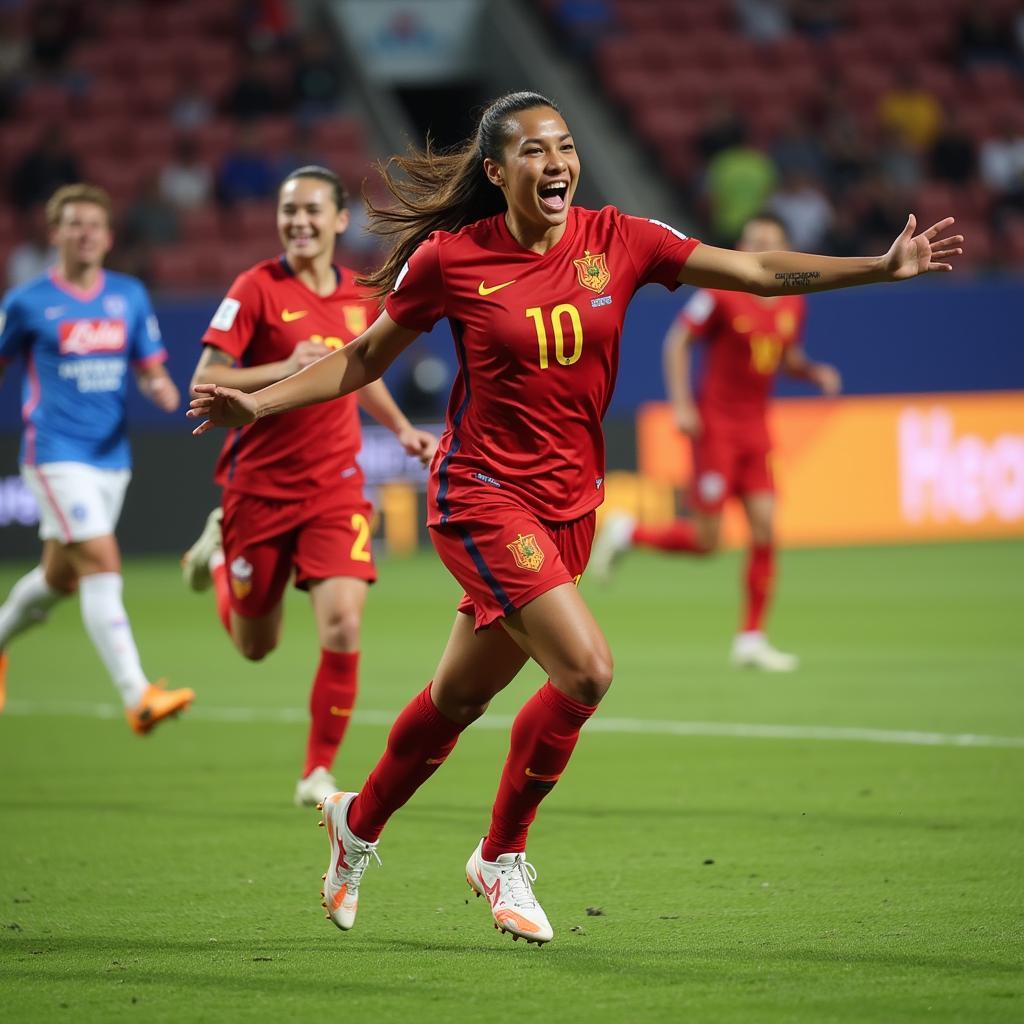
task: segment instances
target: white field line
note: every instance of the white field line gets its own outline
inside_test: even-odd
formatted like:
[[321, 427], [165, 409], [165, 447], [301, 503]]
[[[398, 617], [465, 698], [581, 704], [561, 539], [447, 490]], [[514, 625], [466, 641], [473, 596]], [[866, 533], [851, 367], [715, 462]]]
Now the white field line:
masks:
[[[740, 739], [847, 741], [883, 744], [1024, 749], [1024, 737], [827, 726], [630, 719], [597, 716], [587, 724], [587, 731], [618, 734], [714, 737]], [[198, 705], [188, 711], [188, 718], [226, 723], [305, 723], [309, 712], [299, 708], [267, 708], [209, 707]], [[121, 719], [124, 710], [116, 705], [98, 703], [10, 700], [5, 715]], [[357, 710], [353, 718], [355, 725], [390, 726], [396, 717], [394, 712], [375, 710]], [[473, 728], [508, 730], [512, 720], [509, 716], [491, 715], [480, 719]]]

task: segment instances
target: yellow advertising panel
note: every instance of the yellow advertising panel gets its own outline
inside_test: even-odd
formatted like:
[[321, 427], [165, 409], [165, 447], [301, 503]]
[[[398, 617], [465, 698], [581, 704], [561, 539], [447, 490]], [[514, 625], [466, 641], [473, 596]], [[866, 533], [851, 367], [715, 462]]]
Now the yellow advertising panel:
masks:
[[[773, 466], [780, 500], [778, 519], [779, 539], [789, 545], [846, 544], [1024, 536], [1024, 391], [775, 401], [771, 418], [775, 449]], [[640, 408], [637, 424], [640, 474], [657, 483], [688, 487], [691, 463], [688, 442], [675, 430], [668, 403], [650, 403]], [[725, 540], [735, 542], [745, 536], [739, 511], [732, 502], [726, 513]]]

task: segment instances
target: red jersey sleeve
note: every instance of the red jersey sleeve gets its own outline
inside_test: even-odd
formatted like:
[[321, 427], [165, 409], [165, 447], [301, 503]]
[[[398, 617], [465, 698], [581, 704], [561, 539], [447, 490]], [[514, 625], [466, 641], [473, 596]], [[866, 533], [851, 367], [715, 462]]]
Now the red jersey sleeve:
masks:
[[250, 344], [261, 316], [262, 298], [260, 289], [252, 273], [247, 271], [237, 277], [215, 313], [202, 339], [203, 345], [211, 345], [224, 351], [239, 360]]
[[620, 215], [617, 222], [619, 231], [625, 242], [627, 251], [637, 270], [638, 284], [657, 283], [671, 290], [675, 290], [679, 284], [677, 279], [680, 271], [699, 242], [663, 222], [624, 215]]
[[714, 331], [714, 323], [720, 311], [720, 304], [713, 292], [705, 289], [700, 289], [692, 296], [681, 311], [678, 317], [678, 323], [696, 337], [706, 337]]
[[439, 238], [433, 233], [415, 251], [398, 276], [395, 286], [385, 301], [385, 310], [394, 322], [405, 328], [423, 332], [428, 331], [446, 315], [443, 281], [440, 263]]

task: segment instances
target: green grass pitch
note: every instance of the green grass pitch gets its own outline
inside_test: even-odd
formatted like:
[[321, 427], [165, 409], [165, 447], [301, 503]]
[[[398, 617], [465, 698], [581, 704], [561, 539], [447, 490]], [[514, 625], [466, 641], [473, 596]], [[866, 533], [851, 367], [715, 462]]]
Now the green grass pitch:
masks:
[[[1008, 543], [785, 553], [772, 635], [805, 659], [801, 671], [787, 678], [732, 672], [724, 662], [737, 611], [737, 556], [701, 563], [637, 554], [608, 589], [583, 584], [616, 652], [616, 683], [561, 783], [541, 809], [528, 852], [557, 938], [542, 950], [500, 936], [464, 883], [463, 864], [483, 830], [507, 744], [507, 728], [472, 728], [444, 768], [392, 822], [365, 880], [357, 928], [345, 935], [324, 920], [317, 893], [327, 853], [317, 814], [289, 802], [304, 745], [303, 708], [317, 654], [311, 615], [300, 594], [289, 597], [284, 644], [267, 662], [250, 666], [234, 653], [217, 625], [210, 597], [185, 594], [171, 560], [133, 561], [126, 566], [126, 598], [146, 667], [199, 691], [194, 713], [141, 740], [95, 707], [116, 702], [71, 601], [44, 627], [12, 644], [7, 711], [0, 719], [0, 1013], [6, 1021], [301, 1021], [780, 1022], [1022, 1021], [1024, 1009], [1024, 548]], [[387, 719], [429, 678], [452, 619], [456, 589], [432, 554], [384, 562], [366, 614], [360, 708], [337, 766], [340, 783], [357, 787], [383, 747]], [[529, 669], [491, 708], [498, 727], [542, 680]], [[925, 733], [1017, 738], [1016, 746], [929, 744]], [[723, 734], [724, 723], [786, 726], [773, 738]], [[0, 565], [0, 592], [26, 567]], [[706, 735], [686, 735], [694, 723], [714, 723]], [[878, 731], [843, 739], [842, 728]]]

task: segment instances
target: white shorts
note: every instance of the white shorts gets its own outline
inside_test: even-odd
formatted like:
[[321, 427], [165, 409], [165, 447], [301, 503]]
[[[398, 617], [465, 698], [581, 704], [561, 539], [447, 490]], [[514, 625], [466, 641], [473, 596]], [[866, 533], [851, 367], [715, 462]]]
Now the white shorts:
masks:
[[21, 465], [21, 476], [37, 501], [40, 514], [39, 536], [43, 541], [53, 539], [65, 544], [114, 534], [131, 474], [127, 469], [107, 470], [76, 462], [53, 462], [35, 466]]

